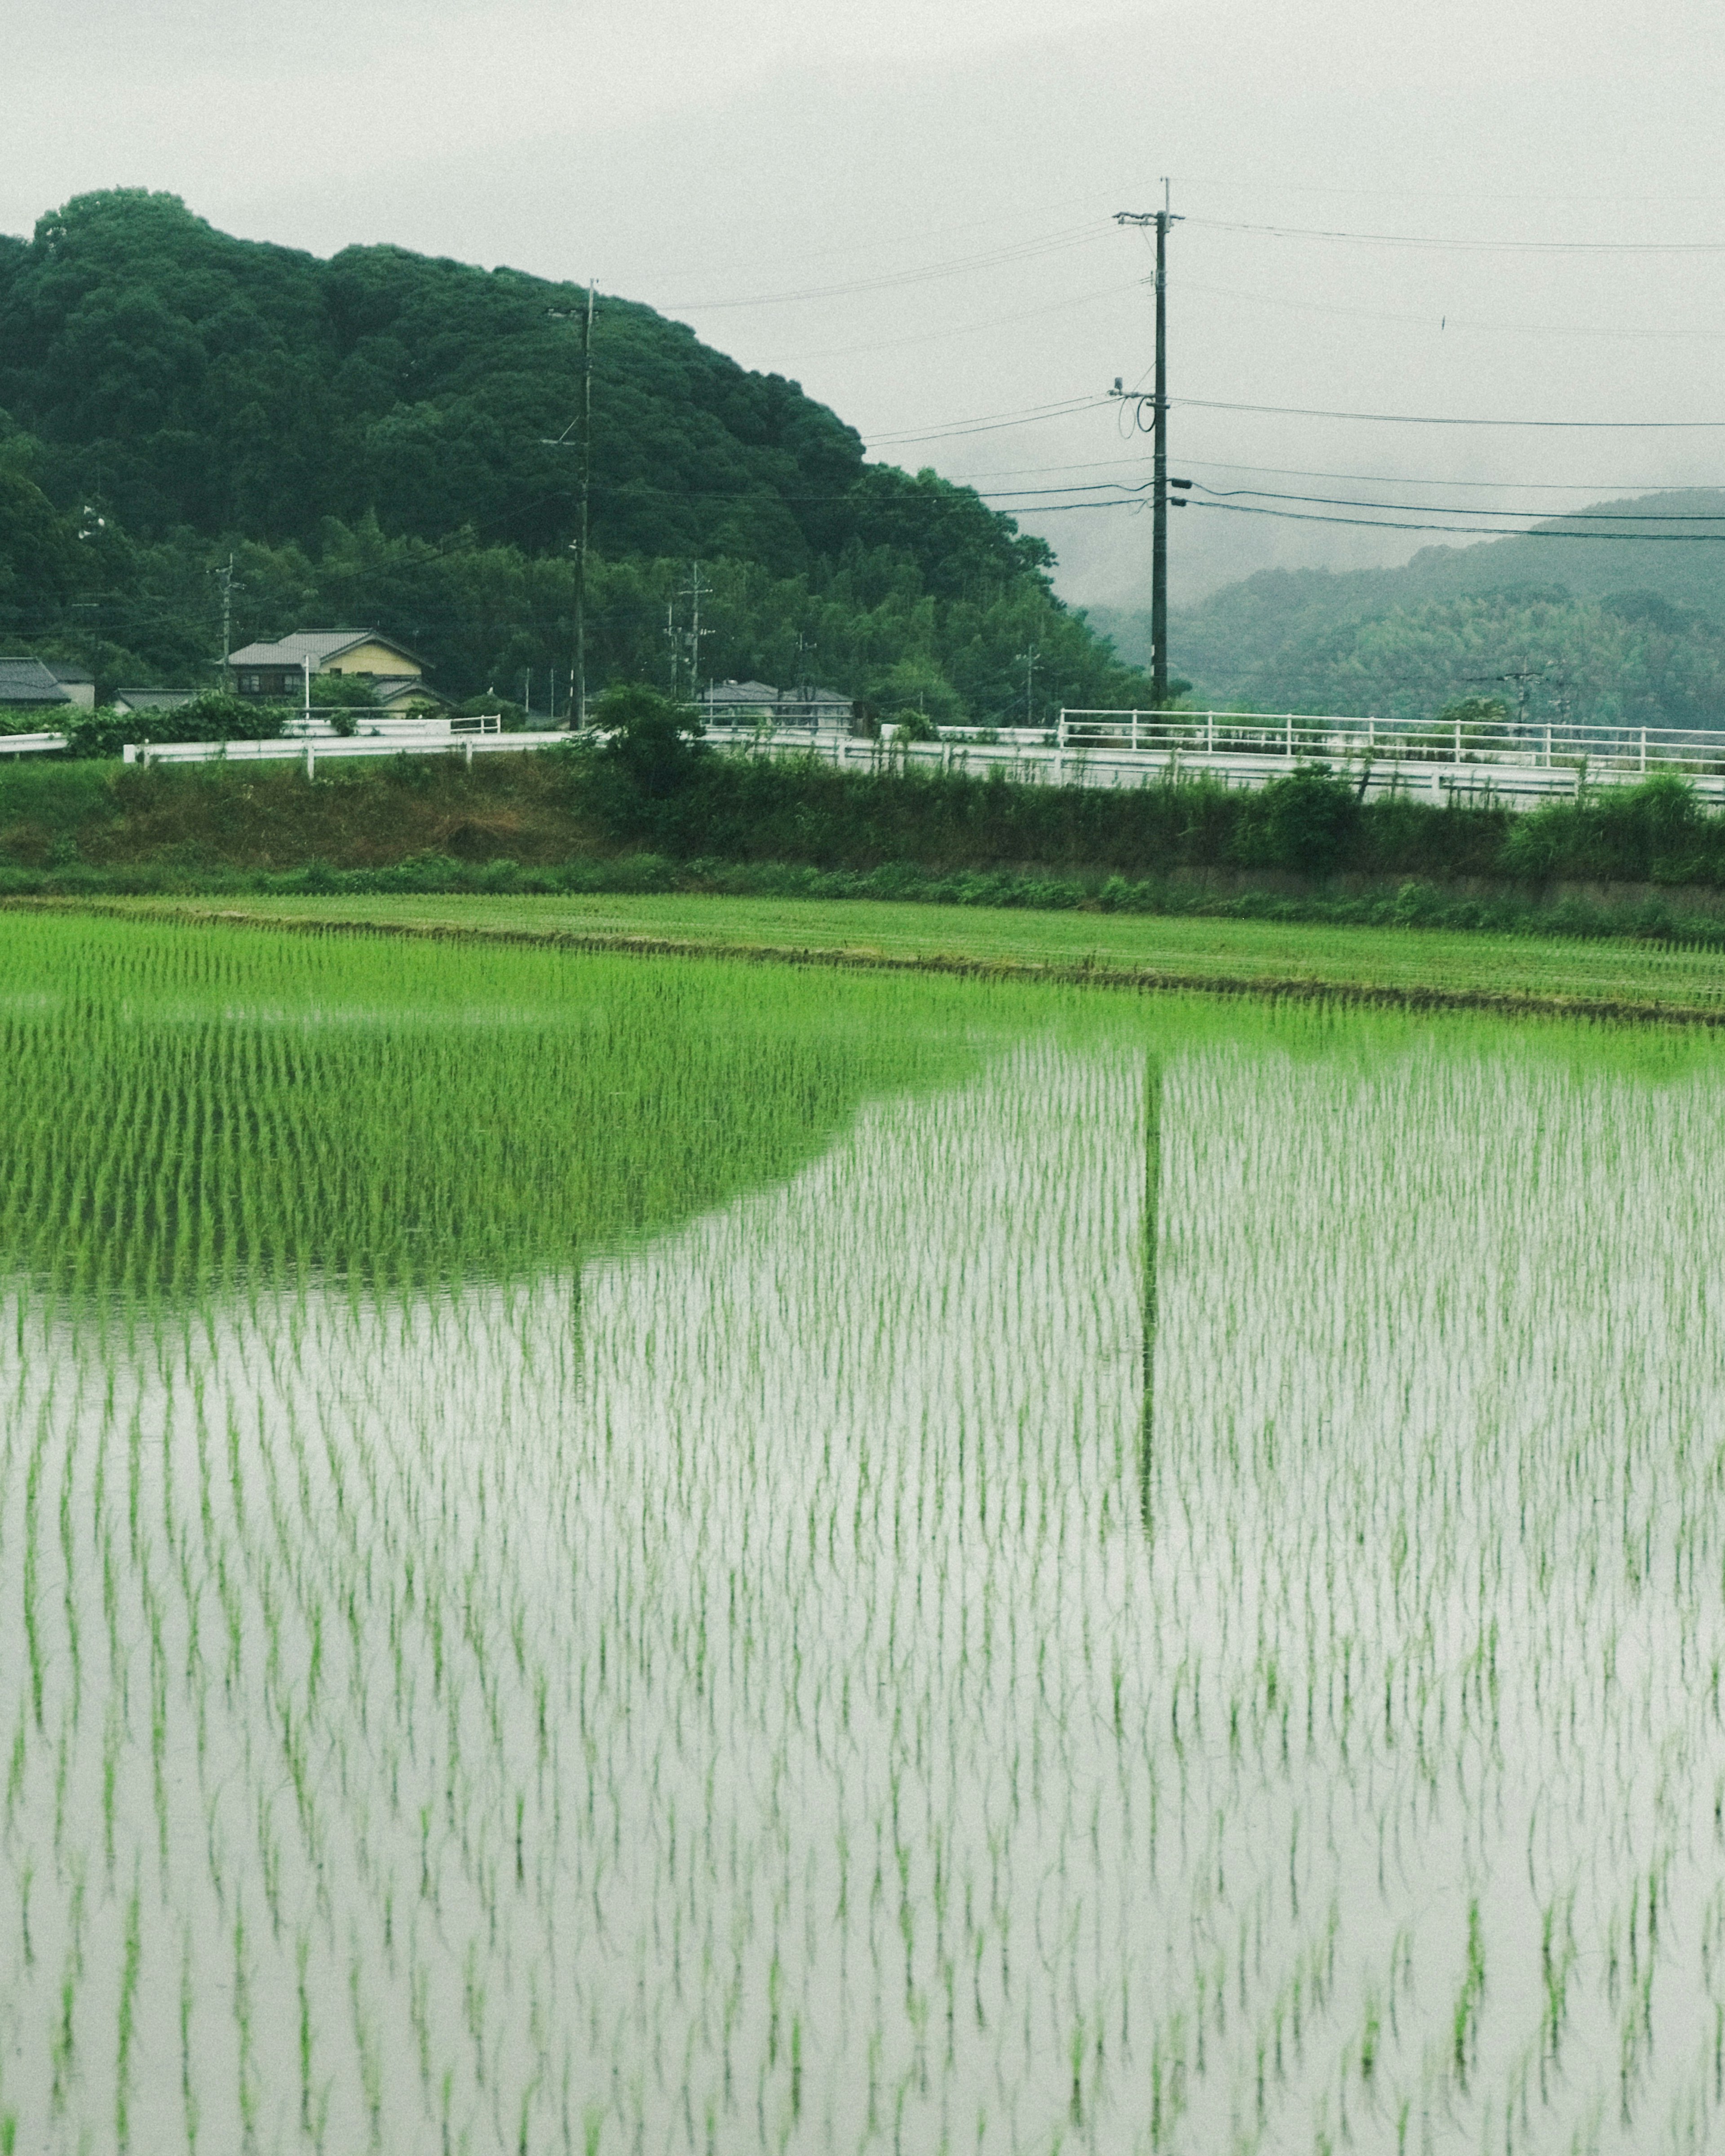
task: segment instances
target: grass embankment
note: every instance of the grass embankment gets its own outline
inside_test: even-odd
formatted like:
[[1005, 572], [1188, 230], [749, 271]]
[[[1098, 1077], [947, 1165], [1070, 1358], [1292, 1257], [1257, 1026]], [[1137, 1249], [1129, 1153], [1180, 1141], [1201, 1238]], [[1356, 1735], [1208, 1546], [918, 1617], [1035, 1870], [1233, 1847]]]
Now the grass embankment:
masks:
[[1003, 973], [1117, 986], [1326, 996], [1360, 1002], [1725, 1023], [1725, 957], [1710, 951], [1656, 943], [1320, 926], [900, 905], [857, 901], [840, 904], [693, 896], [259, 896], [237, 901], [151, 898], [37, 903], [93, 904], [132, 916], [270, 922], [286, 927], [558, 943], [578, 947], [694, 952], [790, 962]]
[[1625, 939], [1725, 951], [1725, 819], [1705, 813], [1681, 781], [1612, 790], [1527, 814], [1394, 798], [1361, 803], [1350, 787], [1306, 771], [1251, 795], [1189, 780], [1119, 792], [1041, 787], [937, 773], [845, 773], [803, 761], [768, 762], [688, 753], [643, 772], [591, 748], [479, 760], [470, 771], [449, 757], [408, 757], [335, 768], [311, 782], [290, 764], [140, 769], [89, 763], [0, 770], [0, 895], [314, 896], [720, 895], [762, 901], [913, 900], [922, 905], [1272, 924]]

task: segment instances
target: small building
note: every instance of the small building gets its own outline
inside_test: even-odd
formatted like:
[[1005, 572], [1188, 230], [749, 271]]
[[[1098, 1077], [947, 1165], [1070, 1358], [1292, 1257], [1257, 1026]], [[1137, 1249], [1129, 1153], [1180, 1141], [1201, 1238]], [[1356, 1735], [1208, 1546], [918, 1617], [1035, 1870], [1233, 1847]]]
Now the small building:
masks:
[[398, 715], [411, 712], [438, 713], [449, 710], [450, 701], [418, 677], [401, 677], [398, 679], [373, 678], [374, 702], [382, 711]]
[[39, 708], [64, 717], [80, 702], [59, 680], [49, 665], [33, 656], [0, 656], [0, 715]]
[[809, 688], [783, 690], [757, 681], [726, 681], [711, 685], [698, 701], [702, 716], [707, 725], [727, 726], [768, 725], [819, 731], [849, 731], [856, 714], [854, 701], [831, 689]]
[[77, 665], [50, 660], [44, 663], [74, 704], [85, 709], [93, 709], [95, 702], [95, 683], [94, 675], [85, 669]]
[[110, 701], [112, 708], [120, 714], [170, 712], [180, 709], [199, 692], [187, 690], [141, 689], [120, 689], [116, 690]]
[[416, 702], [434, 708], [445, 702], [424, 682], [424, 662], [408, 648], [372, 629], [307, 629], [270, 643], [253, 643], [232, 654], [228, 662], [232, 690], [244, 699], [275, 702], [299, 701], [304, 696], [307, 672], [354, 675], [371, 681], [378, 702], [393, 710]]

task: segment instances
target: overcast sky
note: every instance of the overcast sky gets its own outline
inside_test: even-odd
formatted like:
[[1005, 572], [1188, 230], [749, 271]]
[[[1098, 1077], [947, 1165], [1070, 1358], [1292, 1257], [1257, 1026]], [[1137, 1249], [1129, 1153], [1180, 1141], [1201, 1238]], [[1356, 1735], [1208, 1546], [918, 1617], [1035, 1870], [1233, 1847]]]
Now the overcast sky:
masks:
[[[1725, 16], [1682, 0], [1640, 13], [1598, 0], [1284, 0], [1125, 8], [1085, 0], [515, 0], [483, 9], [447, 0], [255, 0], [240, 8], [203, 0], [10, 0], [0, 23], [8, 122], [0, 145], [0, 228], [20, 234], [74, 192], [121, 184], [172, 190], [223, 229], [326, 253], [371, 240], [583, 280], [670, 311], [747, 366], [787, 372], [862, 430], [875, 454], [977, 483], [1056, 545], [1061, 589], [1076, 601], [1137, 603], [1147, 579], [1148, 517], [1122, 508], [1042, 514], [1034, 490], [1144, 475], [1146, 441], [1122, 437], [1119, 407], [1096, 406], [959, 431], [1142, 381], [1152, 358], [1148, 249], [1110, 213], [1154, 208], [1172, 178], [1171, 373], [1176, 399], [1481, 420], [1722, 422], [1711, 429], [1411, 425], [1176, 405], [1172, 465], [1206, 487], [1393, 501], [1545, 510], [1659, 485], [1725, 483], [1725, 179], [1717, 170]], [[1260, 498], [1281, 518], [1197, 507], [1175, 520], [1173, 585], [1177, 599], [1261, 566], [1399, 562], [1436, 535], [1295, 521], [1349, 509]], [[1303, 231], [1462, 242], [1436, 246], [1296, 235]]]

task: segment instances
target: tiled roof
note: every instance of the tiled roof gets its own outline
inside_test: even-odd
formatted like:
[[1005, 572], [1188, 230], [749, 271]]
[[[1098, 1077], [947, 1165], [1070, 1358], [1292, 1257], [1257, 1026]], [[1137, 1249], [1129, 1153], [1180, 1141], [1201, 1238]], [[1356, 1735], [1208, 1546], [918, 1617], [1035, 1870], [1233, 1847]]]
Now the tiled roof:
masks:
[[37, 658], [23, 656], [0, 656], [0, 705], [49, 705], [71, 704], [73, 701], [49, 666]]
[[780, 693], [776, 687], [757, 681], [725, 681], [711, 685], [704, 694], [702, 701], [720, 704], [746, 703], [750, 705], [773, 703], [778, 701]]
[[57, 680], [63, 684], [92, 685], [95, 678], [90, 671], [79, 666], [50, 660], [46, 663], [49, 670]]
[[315, 672], [344, 653], [366, 643], [378, 643], [417, 665], [423, 664], [418, 656], [394, 639], [372, 630], [336, 629], [299, 630], [275, 643], [254, 643], [229, 654], [229, 668], [301, 667], [309, 657]]
[[115, 691], [114, 702], [133, 711], [162, 711], [176, 709], [191, 701], [198, 692], [186, 690], [121, 689]]

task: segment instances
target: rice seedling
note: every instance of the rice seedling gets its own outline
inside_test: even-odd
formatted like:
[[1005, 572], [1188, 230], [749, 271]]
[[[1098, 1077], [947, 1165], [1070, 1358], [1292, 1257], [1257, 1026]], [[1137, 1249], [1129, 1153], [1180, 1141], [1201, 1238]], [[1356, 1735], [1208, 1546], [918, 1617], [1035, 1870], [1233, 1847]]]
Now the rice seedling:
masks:
[[1167, 1003], [1106, 1006], [1053, 991], [27, 916], [0, 943], [9, 1127], [0, 1148], [0, 1723], [8, 1749], [0, 1906], [0, 2131], [34, 2148], [1209, 2150], [1296, 2148], [1704, 2149], [1725, 2108], [1725, 1899], [1718, 1887], [1725, 1388], [1715, 1249], [1725, 1169], [1721, 1049], [1677, 1034]]

